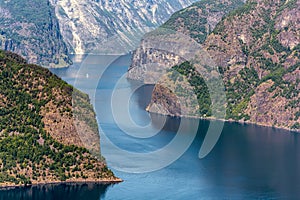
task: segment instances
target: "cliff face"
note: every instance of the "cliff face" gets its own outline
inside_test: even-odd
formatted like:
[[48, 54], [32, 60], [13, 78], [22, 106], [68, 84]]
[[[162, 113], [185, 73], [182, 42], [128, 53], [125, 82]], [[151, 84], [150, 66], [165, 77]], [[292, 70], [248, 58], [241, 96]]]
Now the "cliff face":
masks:
[[243, 7], [232, 13], [220, 23], [214, 31], [208, 38], [205, 43], [205, 47], [217, 64], [222, 70], [225, 84], [227, 89], [228, 107], [227, 118], [230, 119], [246, 121], [264, 125], [296, 129], [300, 129], [299, 125], [300, 121], [299, 117], [300, 97], [299, 91], [300, 87], [299, 80], [300, 76], [299, 69], [300, 62], [299, 58], [300, 36], [300, 0], [288, 1], [270, 1], [250, 1]]
[[97, 124], [94, 111], [89, 102], [88, 96], [78, 91], [53, 74], [47, 69], [34, 65], [28, 65], [22, 57], [12, 53], [0, 51], [0, 145], [0, 186], [9, 186], [29, 184], [58, 182], [63, 181], [119, 181], [106, 166], [100, 153], [100, 141]]
[[[146, 34], [139, 47], [134, 53], [132, 63], [128, 73], [128, 78], [130, 79], [144, 81], [145, 83], [154, 84], [165, 71], [173, 66], [184, 62], [188, 56], [189, 51], [181, 52], [181, 49], [191, 44], [188, 40], [192, 39], [200, 44], [204, 42], [208, 34], [212, 32], [216, 25], [221, 21], [222, 17], [234, 9], [244, 4], [244, 0], [230, 0], [232, 1], [222, 0], [215, 1], [207, 0], [203, 0], [173, 14], [169, 20], [158, 29], [149, 34]], [[161, 38], [160, 31], [168, 32], [168, 38]], [[166, 46], [164, 48], [160, 48], [162, 44]], [[175, 45], [178, 48], [174, 48]]]
[[40, 0], [22, 1], [12, 0], [8, 1], [0, 0], [0, 49], [12, 51], [21, 55], [31, 63], [35, 63], [47, 67], [65, 67], [71, 64], [68, 54], [67, 48], [60, 33], [59, 23], [55, 15], [54, 9], [50, 4], [48, 0]]
[[172, 13], [189, 5], [196, 0], [153, 0], [149, 1], [129, 0], [98, 0], [94, 1], [66, 0], [33, 0], [27, 1], [9, 0], [11, 1], [0, 0], [0, 48], [18, 53], [24, 57], [31, 63], [39, 64], [48, 67], [65, 67], [71, 64], [68, 54], [71, 53], [78, 54], [91, 53], [114, 54], [122, 54], [127, 53], [135, 48], [139, 43], [141, 37], [147, 32], [157, 27], [167, 20]]
[[120, 53], [122, 54], [134, 49], [138, 44], [143, 34], [157, 27], [167, 20], [172, 13], [189, 5], [196, 0], [153, 0], [149, 1], [129, 0], [107, 0], [85, 1], [85, 2], [78, 0], [51, 0], [52, 5], [55, 7], [57, 17], [58, 17], [63, 37], [66, 42], [71, 53], [80, 54], [89, 52], [96, 53]]
[[[227, 99], [227, 113], [224, 119], [249, 122], [264, 125], [291, 129], [300, 131], [300, 93], [300, 59], [299, 55], [300, 39], [299, 37], [300, 33], [300, 1], [250, 0], [243, 6], [231, 12], [223, 19], [207, 37], [202, 44], [203, 49], [208, 52], [211, 58], [218, 67], [224, 83]], [[194, 87], [194, 91], [197, 96], [199, 108], [193, 107], [199, 111], [195, 116], [202, 117], [215, 117], [211, 112], [211, 100], [208, 94], [208, 89], [204, 87], [205, 83], [204, 78], [195, 69], [193, 62], [185, 62], [171, 68], [173, 69], [186, 77], [188, 82]], [[173, 109], [165, 103], [164, 93], [159, 84], [154, 90], [152, 100], [148, 108], [150, 112], [165, 113], [166, 109], [169, 115], [177, 115], [178, 107]], [[161, 82], [170, 82], [168, 81], [174, 72], [167, 71]], [[182, 81], [176, 79], [172, 81], [175, 85], [181, 85]], [[179, 30], [185, 30], [185, 26], [183, 22]], [[164, 109], [156, 109], [156, 108], [164, 107]], [[201, 39], [197, 41], [201, 44]]]

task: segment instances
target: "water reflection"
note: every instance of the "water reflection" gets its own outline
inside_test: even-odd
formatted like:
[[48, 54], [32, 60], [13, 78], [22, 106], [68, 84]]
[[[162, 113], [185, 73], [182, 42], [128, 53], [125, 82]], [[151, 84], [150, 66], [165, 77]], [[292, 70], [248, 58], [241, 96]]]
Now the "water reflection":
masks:
[[40, 199], [47, 200], [85, 200], [83, 199], [90, 200], [98, 200], [104, 198], [107, 190], [110, 186], [101, 184], [81, 184], [77, 185], [73, 184], [62, 184], [60, 185], [52, 185], [36, 186], [29, 188], [22, 188], [11, 190], [4, 190], [0, 192], [0, 200], [33, 200], [37, 199], [42, 200]]
[[[175, 118], [177, 117], [171, 118], [172, 117], [167, 117], [166, 121], [162, 130], [176, 133], [178, 131], [181, 120], [180, 118]], [[161, 121], [165, 120], [165, 116], [164, 116], [157, 114], [151, 113], [150, 116], [151, 116], [152, 124], [154, 128], [160, 128], [161, 126]]]

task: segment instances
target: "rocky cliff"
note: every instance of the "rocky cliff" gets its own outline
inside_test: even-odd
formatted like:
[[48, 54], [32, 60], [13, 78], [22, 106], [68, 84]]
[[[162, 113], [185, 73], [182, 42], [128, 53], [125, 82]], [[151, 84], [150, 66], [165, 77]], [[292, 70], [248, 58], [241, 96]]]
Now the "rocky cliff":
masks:
[[196, 0], [153, 0], [149, 1], [129, 0], [99, 0], [91, 1], [69, 0], [51, 0], [52, 5], [55, 7], [56, 15], [58, 17], [63, 37], [71, 53], [79, 54], [91, 52], [96, 53], [122, 54], [134, 49], [138, 44], [142, 35], [157, 27], [167, 20], [174, 12], [187, 6]]
[[40, 0], [22, 1], [12, 0], [8, 1], [0, 0], [0, 47], [1, 49], [15, 52], [21, 55], [31, 63], [35, 63], [47, 67], [65, 67], [71, 64], [71, 62], [67, 55], [68, 55], [68, 51], [61, 35], [58, 21], [55, 15], [54, 9], [48, 0]]
[[300, 129], [299, 125], [300, 121], [299, 116], [300, 100], [300, 70], [299, 50], [300, 44], [300, 0], [286, 1], [276, 1], [272, 0], [264, 1], [259, 1], [249, 0], [245, 6], [232, 13], [218, 25], [213, 34], [209, 36], [205, 43], [205, 47], [217, 64], [222, 70], [224, 82], [227, 89], [228, 107], [227, 118], [232, 119], [252, 122], [263, 125], [296, 129]]
[[[224, 84], [225, 92], [227, 99], [227, 110], [226, 115], [223, 119], [253, 123], [261, 125], [271, 126], [296, 130], [300, 131], [300, 93], [300, 59], [299, 55], [300, 39], [300, 22], [300, 0], [283, 1], [275, 0], [249, 0], [245, 5], [232, 11], [217, 24], [213, 31], [209, 34], [205, 40], [198, 40], [198, 43], [202, 43], [202, 47], [208, 54], [218, 68]], [[164, 77], [159, 80], [163, 83], [167, 81], [168, 85], [182, 85], [183, 79], [177, 78], [170, 79], [176, 72], [186, 77], [187, 81], [193, 88], [194, 93], [197, 95], [198, 103], [193, 108], [198, 110], [196, 117], [215, 117], [212, 112], [211, 108], [212, 104], [212, 98], [208, 95], [210, 91], [206, 86], [205, 77], [201, 71], [197, 71], [192, 59], [171, 68], [174, 71], [167, 71]], [[152, 100], [148, 108], [149, 111], [179, 116], [178, 109], [184, 108], [184, 106], [169, 106], [166, 100], [178, 93], [178, 87], [169, 87], [175, 91], [170, 91], [166, 94], [161, 85], [157, 85], [154, 90]], [[184, 32], [186, 26], [183, 22], [177, 29]], [[198, 32], [202, 36], [202, 30]], [[167, 94], [172, 92], [172, 96]]]
[[26, 60], [15, 54], [8, 52], [0, 51], [0, 146], [0, 187], [4, 186], [16, 186], [29, 184], [50, 183], [57, 183], [62, 181], [79, 182], [89, 181], [98, 182], [105, 181], [110, 182], [119, 181], [107, 167], [100, 153], [100, 141], [97, 124], [94, 111], [89, 102], [88, 96], [78, 91], [50, 72], [49, 70], [36, 65], [31, 65], [27, 64]]
[[[192, 40], [201, 44], [204, 42], [208, 34], [212, 32], [217, 24], [221, 21], [222, 17], [234, 9], [244, 4], [244, 0], [219, 0], [215, 1], [207, 0], [203, 0], [173, 14], [169, 20], [158, 29], [150, 33], [145, 35], [138, 49], [134, 52], [131, 66], [128, 73], [128, 78], [130, 79], [143, 81], [149, 84], [155, 84], [155, 80], [158, 80], [160, 75], [173, 66], [186, 61], [186, 57], [189, 57], [189, 51], [182, 52], [182, 48], [189, 48], [190, 43], [189, 40]], [[161, 35], [161, 31], [166, 32], [166, 37], [162, 38]]]
[[39, 64], [46, 67], [64, 67], [68, 66], [72, 63], [68, 57], [68, 53], [79, 54], [90, 53], [113, 54], [123, 54], [135, 49], [138, 45], [141, 37], [147, 32], [156, 28], [168, 19], [174, 12], [191, 4], [194, 0], [153, 0], [149, 1], [129, 0], [96, 0], [90, 1], [68, 0], [33, 0], [27, 1], [9, 0], [11, 1], [0, 0], [0, 48], [18, 53], [24, 57], [31, 63]]

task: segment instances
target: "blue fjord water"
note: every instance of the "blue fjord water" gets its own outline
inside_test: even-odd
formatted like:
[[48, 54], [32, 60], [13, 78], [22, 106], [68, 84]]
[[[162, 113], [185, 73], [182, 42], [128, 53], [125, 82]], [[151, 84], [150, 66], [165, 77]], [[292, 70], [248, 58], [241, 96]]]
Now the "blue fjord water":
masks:
[[[4, 191], [0, 191], [0, 199], [36, 199], [40, 200], [53, 199], [57, 200], [68, 199], [85, 199], [89, 200], [104, 199], [168, 199], [172, 200], [177, 199], [300, 199], [300, 138], [299, 134], [283, 130], [252, 125], [245, 125], [234, 123], [225, 123], [221, 137], [210, 154], [203, 159], [199, 159], [198, 154], [210, 121], [190, 119], [190, 124], [199, 125], [197, 134], [188, 150], [172, 164], [160, 170], [148, 173], [130, 173], [122, 172], [121, 168], [128, 169], [132, 167], [137, 170], [138, 157], [132, 159], [132, 163], [128, 163], [127, 159], [121, 155], [115, 155], [115, 151], [110, 150], [107, 140], [101, 140], [102, 151], [109, 165], [118, 177], [122, 178], [125, 182], [115, 185], [101, 185], [93, 184], [71, 185], [54, 185]], [[152, 86], [144, 86], [132, 93], [137, 83], [123, 78], [118, 87], [114, 89], [116, 84], [126, 72], [130, 63], [131, 55], [118, 57], [114, 56], [74, 56], [74, 66], [67, 69], [52, 69], [54, 73], [83, 91], [89, 94], [96, 110], [100, 131], [106, 135], [109, 140], [121, 149], [132, 152], [146, 153], [162, 148], [173, 140], [178, 129], [181, 119], [175, 118], [167, 118], [167, 122], [163, 128], [159, 128], [159, 124], [162, 120], [162, 116], [149, 114], [145, 110], [151, 96]], [[137, 132], [138, 128], [130, 124], [126, 128], [139, 135], [160, 132], [154, 136], [149, 138], [139, 138], [128, 135], [119, 127], [127, 124], [126, 115], [118, 117], [118, 121], [113, 117], [111, 106], [115, 106], [114, 110], [120, 109], [128, 103], [131, 118], [136, 124], [142, 126], [148, 125], [147, 133]], [[111, 103], [111, 97], [114, 90], [118, 89], [121, 95]], [[144, 165], [151, 166], [153, 161], [143, 160]], [[191, 135], [186, 128], [186, 138]], [[119, 165], [113, 161], [117, 156]], [[128, 95], [133, 94], [128, 102]]]

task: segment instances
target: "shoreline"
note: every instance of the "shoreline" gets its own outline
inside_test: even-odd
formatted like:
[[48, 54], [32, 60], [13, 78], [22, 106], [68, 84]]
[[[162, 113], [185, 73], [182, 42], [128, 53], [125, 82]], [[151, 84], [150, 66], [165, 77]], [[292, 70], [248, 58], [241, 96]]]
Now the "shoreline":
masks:
[[146, 111], [151, 114], [155, 114], [158, 115], [171, 117], [176, 118], [194, 119], [204, 120], [209, 121], [217, 121], [224, 122], [237, 123], [241, 125], [245, 124], [248, 125], [253, 125], [261, 127], [273, 128], [281, 130], [284, 130], [296, 133], [300, 133], [300, 130], [291, 129], [286, 127], [282, 127], [269, 125], [265, 124], [260, 124], [253, 122], [242, 121], [238, 121], [230, 119], [219, 119], [212, 117], [201, 117], [191, 116], [179, 115], [181, 116], [173, 115], [166, 115], [159, 113], [149, 111], [148, 107], [147, 109], [146, 107]]
[[95, 180], [90, 179], [84, 180], [76, 180], [58, 181], [52, 181], [46, 182], [48, 181], [42, 182], [36, 182], [31, 184], [25, 185], [24, 184], [20, 185], [14, 185], [9, 183], [5, 184], [6, 183], [0, 184], [0, 191], [3, 190], [10, 190], [24, 188], [28, 188], [42, 186], [58, 185], [65, 184], [75, 185], [88, 184], [98, 184], [107, 185], [118, 184], [124, 182], [124, 180], [117, 178], [113, 179], [109, 179]]

